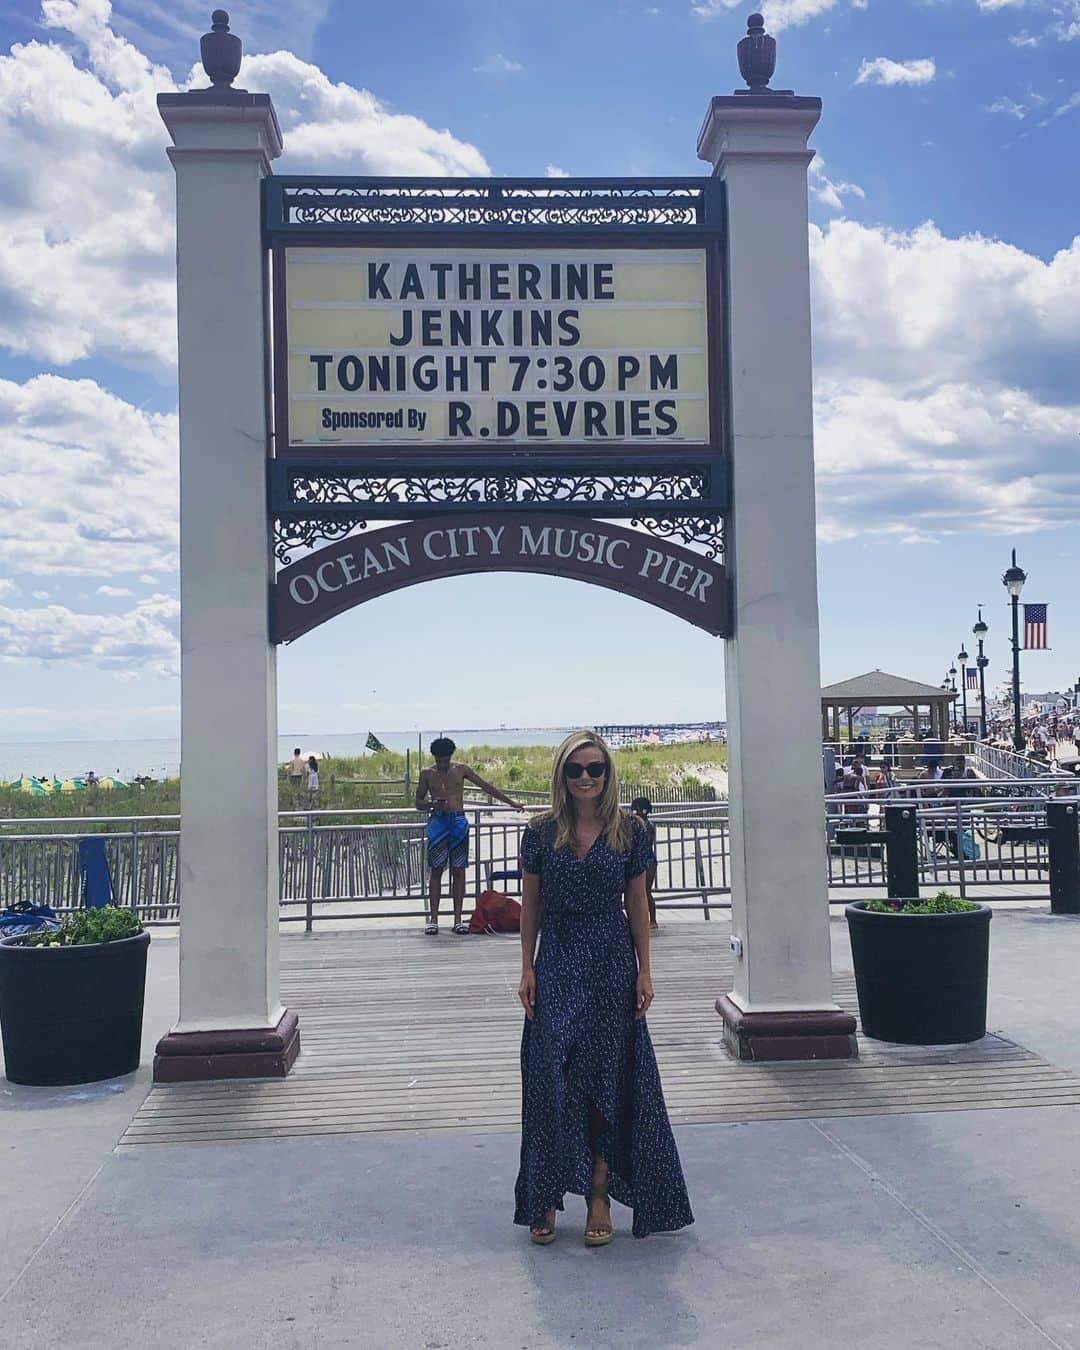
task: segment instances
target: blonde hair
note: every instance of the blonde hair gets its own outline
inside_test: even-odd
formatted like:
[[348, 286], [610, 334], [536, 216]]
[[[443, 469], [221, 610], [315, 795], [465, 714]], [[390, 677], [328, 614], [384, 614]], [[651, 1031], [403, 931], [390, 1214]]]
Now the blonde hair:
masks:
[[598, 812], [609, 847], [616, 851], [625, 850], [630, 844], [633, 827], [628, 815], [620, 809], [617, 773], [609, 748], [601, 737], [593, 731], [584, 729], [568, 735], [555, 751], [552, 769], [551, 808], [538, 816], [533, 823], [537, 828], [554, 821], [555, 827], [554, 846], [556, 850], [573, 849], [576, 841], [576, 821], [572, 797], [568, 789], [564, 769], [571, 756], [581, 749], [592, 746], [602, 752], [607, 770], [603, 790], [598, 805]]

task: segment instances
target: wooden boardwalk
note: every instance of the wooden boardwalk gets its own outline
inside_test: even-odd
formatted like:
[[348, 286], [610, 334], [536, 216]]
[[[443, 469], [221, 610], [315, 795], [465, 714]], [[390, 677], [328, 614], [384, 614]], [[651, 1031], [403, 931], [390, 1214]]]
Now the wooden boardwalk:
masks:
[[[418, 931], [327, 932], [282, 938], [282, 998], [300, 1016], [302, 1055], [287, 1080], [155, 1086], [119, 1142], [123, 1149], [160, 1144], [404, 1132], [516, 1130], [519, 1122], [518, 1052], [522, 1014], [516, 996], [520, 953], [516, 938], [426, 938]], [[727, 922], [668, 922], [654, 945], [654, 975], [658, 996], [649, 1020], [674, 1125], [1080, 1104], [1080, 1079], [1001, 1037], [990, 1036], [971, 1046], [929, 1048], [892, 1046], [861, 1039], [859, 1061], [761, 1065], [739, 1064], [724, 1050], [713, 1000], [732, 983]], [[842, 972], [834, 979], [837, 1002], [857, 1012], [853, 976]]]

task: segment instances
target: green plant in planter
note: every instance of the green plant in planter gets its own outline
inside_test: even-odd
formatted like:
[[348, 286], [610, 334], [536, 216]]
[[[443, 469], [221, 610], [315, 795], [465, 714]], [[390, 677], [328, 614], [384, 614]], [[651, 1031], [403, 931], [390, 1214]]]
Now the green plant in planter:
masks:
[[900, 913], [914, 915], [950, 914], [967, 912], [979, 909], [977, 904], [951, 895], [943, 889], [934, 897], [928, 900], [908, 902], [901, 900], [873, 900], [868, 902], [865, 907], [867, 911], [878, 913]]
[[136, 936], [144, 931], [143, 925], [133, 911], [113, 906], [106, 906], [98, 909], [82, 910], [63, 917], [58, 928], [33, 932], [23, 939], [23, 946], [73, 946], [106, 943]]

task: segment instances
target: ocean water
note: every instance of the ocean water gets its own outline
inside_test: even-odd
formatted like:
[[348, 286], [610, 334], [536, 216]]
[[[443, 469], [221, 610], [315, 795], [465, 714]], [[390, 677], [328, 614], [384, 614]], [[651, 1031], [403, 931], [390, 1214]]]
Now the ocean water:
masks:
[[[0, 780], [10, 781], [22, 775], [69, 777], [93, 771], [99, 776], [110, 774], [126, 780], [140, 774], [158, 778], [179, 774], [180, 750], [178, 738], [80, 741], [32, 741], [0, 743]], [[429, 731], [375, 731], [375, 735], [389, 749], [401, 752], [410, 747], [415, 754], [419, 743], [426, 758], [429, 742], [438, 735], [448, 735], [460, 745], [558, 745], [570, 728], [521, 728], [454, 729]], [[291, 733], [278, 737], [278, 760], [283, 763], [291, 758], [293, 748], [299, 745], [305, 755], [313, 752], [331, 757], [349, 757], [364, 754], [367, 732], [313, 734]]]

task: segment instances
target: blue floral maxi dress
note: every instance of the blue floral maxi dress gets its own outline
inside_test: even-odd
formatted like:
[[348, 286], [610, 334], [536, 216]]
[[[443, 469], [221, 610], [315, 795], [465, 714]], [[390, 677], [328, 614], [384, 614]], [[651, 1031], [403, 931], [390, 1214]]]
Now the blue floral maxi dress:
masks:
[[652, 854], [644, 828], [635, 820], [630, 848], [622, 852], [611, 849], [602, 833], [584, 859], [554, 848], [554, 821], [524, 830], [521, 847], [524, 870], [540, 876], [540, 942], [535, 964], [537, 987], [535, 1018], [525, 1020], [521, 1049], [522, 1129], [520, 1168], [515, 1190], [515, 1224], [529, 1225], [550, 1208], [562, 1209], [564, 1193], [586, 1194], [592, 1181], [591, 1107], [600, 1114], [598, 1152], [608, 1162], [610, 1195], [634, 1210], [633, 1236], [679, 1229], [694, 1222], [646, 1021], [634, 1017], [637, 959], [622, 898], [628, 881], [644, 872]]

